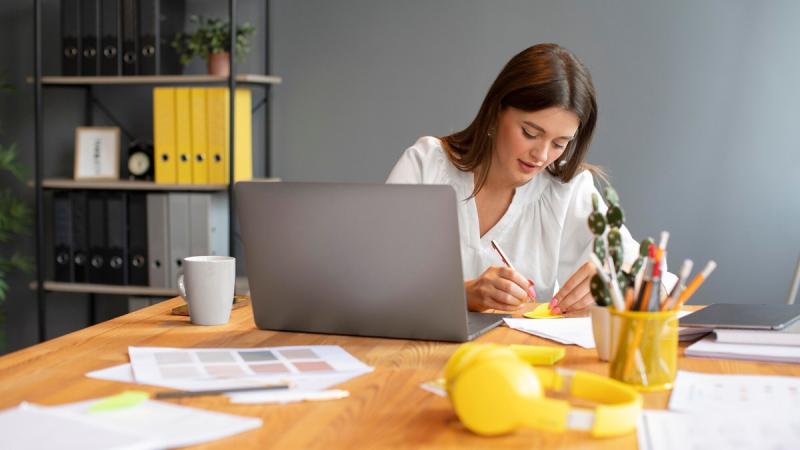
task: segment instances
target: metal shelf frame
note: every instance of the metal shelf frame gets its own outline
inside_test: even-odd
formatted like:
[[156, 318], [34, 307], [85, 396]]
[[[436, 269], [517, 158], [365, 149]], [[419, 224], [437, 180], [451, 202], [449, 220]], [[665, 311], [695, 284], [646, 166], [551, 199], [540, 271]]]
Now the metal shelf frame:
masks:
[[[229, 201], [229, 252], [235, 254], [235, 231], [234, 227], [235, 207], [234, 188], [235, 110], [235, 90], [238, 84], [264, 88], [264, 107], [265, 124], [264, 129], [265, 177], [272, 176], [270, 141], [271, 137], [270, 90], [272, 85], [281, 83], [282, 78], [270, 75], [237, 74], [236, 52], [237, 0], [228, 0], [228, 11], [230, 26], [230, 74], [226, 77], [205, 75], [85, 77], [42, 76], [42, 0], [34, 0], [34, 59], [33, 76], [28, 80], [34, 86], [34, 169], [35, 209], [36, 295], [39, 342], [46, 340], [46, 295], [55, 282], [46, 281], [46, 261], [44, 211], [44, 190], [55, 188], [52, 180], [44, 180], [43, 115], [43, 87], [74, 87], [86, 89], [85, 124], [93, 124], [93, 110], [94, 86], [105, 85], [119, 86], [168, 84], [185, 85], [227, 85], [231, 94], [229, 98], [229, 131], [229, 181], [227, 185], [213, 186], [213, 190], [227, 190]], [[121, 285], [120, 289], [94, 288], [88, 284], [81, 284], [76, 292], [89, 293], [89, 318], [91, 323], [95, 323], [95, 294], [131, 292]], [[269, 44], [270, 0], [265, 0], [264, 35], [265, 45], [264, 74], [270, 74], [270, 52]], [[173, 292], [168, 288], [146, 288], [147, 292]], [[131, 187], [118, 187], [112, 189], [139, 189], [138, 184]], [[159, 190], [148, 188], [144, 190]]]

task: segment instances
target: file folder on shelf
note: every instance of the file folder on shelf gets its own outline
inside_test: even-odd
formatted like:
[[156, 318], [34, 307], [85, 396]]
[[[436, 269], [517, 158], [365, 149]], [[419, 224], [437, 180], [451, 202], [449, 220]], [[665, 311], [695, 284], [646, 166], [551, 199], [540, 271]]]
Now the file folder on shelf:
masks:
[[138, 0], [122, 0], [122, 75], [134, 75], [138, 74], [138, 54], [139, 50], [138, 39], [138, 13], [136, 5]]
[[190, 256], [204, 256], [208, 255], [219, 256], [229, 256], [228, 228], [229, 220], [227, 193], [223, 192], [211, 194], [205, 193], [189, 194], [190, 208]]
[[176, 166], [177, 184], [192, 184], [192, 166], [191, 159], [192, 151], [191, 128], [191, 107], [190, 88], [175, 88], [175, 111], [176, 117], [175, 121], [176, 151], [177, 157]]
[[100, 0], [82, 0], [80, 1], [82, 42], [81, 75], [86, 76], [95, 76], [99, 74], [99, 59], [98, 55], [99, 47], [99, 22], [100, 18], [99, 3]]
[[146, 197], [147, 207], [147, 246], [149, 262], [148, 267], [148, 276], [149, 286], [156, 287], [171, 287], [170, 274], [169, 247], [169, 214], [168, 195], [163, 193], [147, 193]]
[[100, 75], [115, 76], [121, 74], [121, 55], [122, 51], [121, 28], [121, 21], [122, 15], [120, 9], [120, 0], [101, 0], [100, 43], [101, 41], [100, 62]]
[[106, 242], [107, 270], [106, 283], [110, 284], [125, 285], [128, 281], [128, 238], [127, 195], [123, 192], [110, 192], [106, 194], [106, 224], [107, 238]]
[[140, 286], [148, 286], [148, 227], [147, 194], [143, 193], [128, 193], [128, 217], [129, 221], [128, 234], [128, 284]]
[[88, 230], [88, 193], [85, 191], [70, 191], [72, 218], [72, 267], [73, 281], [80, 283], [84, 283], [89, 281], [89, 253]]
[[59, 281], [70, 282], [73, 280], [72, 271], [72, 237], [73, 233], [72, 220], [71, 197], [69, 191], [56, 191], [53, 195], [53, 228], [54, 238], [53, 242], [54, 248], [54, 280]]
[[190, 230], [189, 207], [189, 194], [183, 193], [168, 193], [168, 225], [169, 231], [168, 235], [169, 251], [169, 277], [170, 287], [177, 287], [177, 277], [180, 272], [184, 258], [190, 256]]
[[80, 75], [80, 70], [81, 60], [80, 56], [82, 48], [81, 47], [80, 16], [81, 10], [79, 6], [79, 0], [61, 0], [61, 30], [62, 50], [61, 54], [62, 62], [62, 68], [61, 73], [65, 76], [76, 76]]
[[190, 88], [191, 118], [191, 127], [192, 157], [191, 161], [192, 171], [192, 184], [208, 184], [208, 178], [209, 172], [207, 159], [208, 149], [208, 141], [207, 137], [208, 129], [208, 125], [206, 117], [206, 88]]
[[92, 192], [88, 195], [87, 206], [89, 257], [88, 272], [88, 281], [91, 283], [106, 284], [107, 280], [107, 262], [106, 247], [107, 243], [106, 216], [106, 205], [104, 193], [98, 192]]
[[158, 53], [157, 48], [158, 34], [159, 0], [139, 0], [138, 6], [139, 12], [139, 74], [144, 75], [157, 75], [157, 71]]
[[[227, 88], [209, 88], [207, 94], [207, 106], [209, 161], [209, 182], [213, 184], [228, 184], [229, 173], [229, 101]], [[235, 117], [234, 177], [234, 182], [252, 179], [252, 97], [250, 89], [237, 89], [235, 103], [236, 112]]]
[[153, 89], [153, 113], [154, 121], [153, 125], [155, 158], [155, 183], [173, 184], [177, 182], [176, 145], [176, 131], [175, 88], [159, 87]]
[[170, 46], [177, 33], [183, 30], [186, 6], [184, 0], [139, 0], [139, 73], [143, 75], [170, 74], [180, 74], [182, 68], [177, 51]]

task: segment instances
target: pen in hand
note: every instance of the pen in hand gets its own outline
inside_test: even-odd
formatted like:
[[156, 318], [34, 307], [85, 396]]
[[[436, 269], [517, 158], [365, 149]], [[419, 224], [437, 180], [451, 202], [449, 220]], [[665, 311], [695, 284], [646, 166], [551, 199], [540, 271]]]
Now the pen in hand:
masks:
[[[505, 265], [512, 270], [516, 271], [510, 260], [499, 246], [495, 240], [491, 240], [491, 245], [499, 255]], [[533, 288], [535, 284], [533, 280], [527, 279], [530, 284], [526, 291], [530, 300], [536, 303], [535, 292]]]

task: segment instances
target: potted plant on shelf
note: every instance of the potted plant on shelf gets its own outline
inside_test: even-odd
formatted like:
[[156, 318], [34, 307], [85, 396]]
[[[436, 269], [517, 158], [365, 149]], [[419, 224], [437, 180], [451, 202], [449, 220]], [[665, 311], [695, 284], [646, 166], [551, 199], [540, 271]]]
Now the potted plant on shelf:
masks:
[[[209, 74], [214, 75], [228, 76], [230, 72], [230, 23], [221, 19], [209, 18], [194, 15], [190, 17], [190, 22], [197, 25], [197, 29], [191, 33], [178, 33], [172, 43], [173, 48], [179, 53], [181, 63], [185, 65], [197, 55], [207, 61]], [[247, 38], [255, 32], [255, 27], [246, 22], [236, 28], [236, 49], [235, 54], [238, 59], [249, 51]]]

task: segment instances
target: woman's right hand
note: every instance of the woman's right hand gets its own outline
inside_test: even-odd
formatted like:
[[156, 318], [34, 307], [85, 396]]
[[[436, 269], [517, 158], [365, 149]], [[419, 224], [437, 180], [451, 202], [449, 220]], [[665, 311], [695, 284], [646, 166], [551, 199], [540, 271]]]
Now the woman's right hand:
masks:
[[506, 311], [516, 311], [532, 298], [536, 298], [532, 283], [516, 271], [507, 267], [493, 266], [482, 273], [479, 278], [465, 281], [468, 309], [472, 311], [484, 311], [490, 309]]

